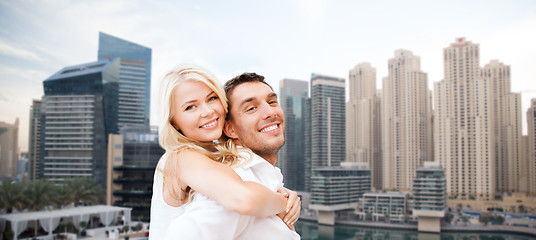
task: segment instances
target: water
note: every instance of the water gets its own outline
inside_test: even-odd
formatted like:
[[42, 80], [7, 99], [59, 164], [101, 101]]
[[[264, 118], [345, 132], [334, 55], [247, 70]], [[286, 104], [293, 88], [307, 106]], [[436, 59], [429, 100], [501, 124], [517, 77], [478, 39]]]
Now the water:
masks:
[[334, 227], [321, 225], [317, 225], [316, 223], [304, 221], [298, 221], [295, 225], [297, 231], [303, 240], [345, 240], [354, 239], [387, 240], [391, 239], [404, 240], [530, 240], [536, 239], [535, 237], [513, 234], [489, 233], [481, 232], [469, 233], [447, 232], [443, 232], [439, 234], [419, 233], [416, 231], [401, 230], [374, 228], [370, 228], [347, 226], [336, 226]]

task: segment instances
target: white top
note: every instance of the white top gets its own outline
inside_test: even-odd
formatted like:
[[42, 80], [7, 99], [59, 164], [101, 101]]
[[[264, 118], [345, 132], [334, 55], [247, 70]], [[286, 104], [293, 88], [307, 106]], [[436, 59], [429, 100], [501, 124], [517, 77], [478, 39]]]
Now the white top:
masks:
[[164, 167], [169, 155], [167, 151], [160, 159], [155, 170], [153, 186], [153, 193], [151, 203], [150, 217], [149, 240], [159, 240], [164, 239], [164, 235], [168, 227], [169, 223], [184, 213], [184, 205], [180, 207], [174, 207], [169, 205], [164, 201], [163, 196], [163, 175], [161, 171]]
[[[177, 217], [169, 224], [165, 238], [169, 240], [174, 239], [285, 239], [300, 239], [300, 236], [295, 232], [290, 230], [282, 220], [276, 216], [267, 217], [263, 218], [243, 215], [227, 210], [214, 201], [199, 193], [195, 193], [194, 199], [184, 207], [184, 213]], [[252, 154], [250, 161], [234, 169], [237, 174], [245, 181], [253, 181], [262, 184], [275, 192], [279, 187], [283, 186], [283, 177], [279, 168], [275, 167], [256, 154]], [[229, 189], [229, 194], [233, 194], [231, 189]]]

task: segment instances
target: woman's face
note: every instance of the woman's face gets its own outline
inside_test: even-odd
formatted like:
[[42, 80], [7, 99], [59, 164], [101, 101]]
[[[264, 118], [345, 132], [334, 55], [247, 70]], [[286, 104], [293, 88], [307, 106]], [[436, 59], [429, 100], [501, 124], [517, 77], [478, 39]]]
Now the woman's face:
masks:
[[205, 84], [198, 81], [188, 80], [179, 84], [173, 91], [174, 100], [172, 123], [173, 126], [178, 129], [187, 137], [196, 141], [207, 142], [215, 140], [221, 136], [225, 118], [224, 108], [217, 94]]

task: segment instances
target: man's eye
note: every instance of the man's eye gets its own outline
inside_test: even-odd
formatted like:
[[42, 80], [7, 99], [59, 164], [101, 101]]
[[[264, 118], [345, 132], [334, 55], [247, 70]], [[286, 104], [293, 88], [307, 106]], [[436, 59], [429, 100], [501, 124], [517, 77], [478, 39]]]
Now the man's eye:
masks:
[[275, 100], [271, 100], [273, 101], [269, 101], [270, 106], [271, 105], [279, 103]]
[[246, 113], [247, 112], [251, 111], [257, 108], [255, 107], [250, 107], [246, 109]]

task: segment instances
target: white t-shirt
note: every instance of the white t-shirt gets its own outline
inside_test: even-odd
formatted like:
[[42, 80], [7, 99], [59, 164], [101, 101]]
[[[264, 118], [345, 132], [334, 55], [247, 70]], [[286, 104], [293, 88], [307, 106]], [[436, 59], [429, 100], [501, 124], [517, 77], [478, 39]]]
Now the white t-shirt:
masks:
[[163, 196], [163, 173], [158, 169], [163, 169], [165, 165], [166, 161], [169, 157], [169, 153], [167, 151], [160, 159], [155, 170], [153, 186], [153, 193], [151, 203], [150, 221], [149, 236], [149, 240], [159, 240], [164, 239], [164, 236], [170, 222], [171, 222], [182, 214], [184, 213], [184, 205], [180, 207], [176, 207], [170, 206], [164, 201]]
[[[282, 220], [276, 216], [267, 217], [263, 218], [243, 215], [227, 210], [214, 201], [199, 193], [195, 193], [194, 199], [184, 207], [184, 212], [170, 223], [165, 234], [165, 239], [261, 239], [300, 239], [300, 236], [295, 232], [290, 230]], [[253, 181], [263, 185], [275, 192], [280, 187], [283, 185], [283, 177], [279, 168], [275, 167], [256, 154], [252, 154], [252, 157], [249, 162], [235, 168], [234, 171], [245, 181]], [[233, 194], [231, 188], [228, 194]]]

